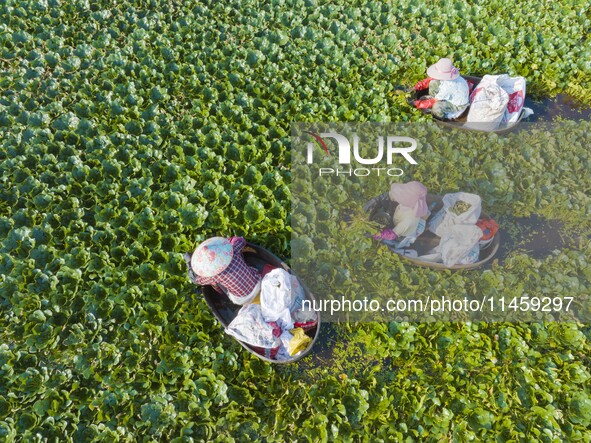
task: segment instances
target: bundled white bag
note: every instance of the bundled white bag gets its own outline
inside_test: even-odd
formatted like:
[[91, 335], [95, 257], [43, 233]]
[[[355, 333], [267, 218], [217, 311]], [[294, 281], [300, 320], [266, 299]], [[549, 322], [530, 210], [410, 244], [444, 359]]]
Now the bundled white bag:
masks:
[[[436, 249], [441, 255], [442, 262], [447, 266], [453, 266], [457, 264], [467, 264], [476, 262], [479, 255], [479, 249], [478, 242], [482, 235], [480, 228], [474, 225], [456, 225], [449, 228], [443, 236], [439, 245]], [[472, 253], [476, 250], [476, 254]]]
[[271, 271], [263, 277], [261, 284], [260, 306], [265, 320], [269, 322], [276, 322], [280, 326], [282, 330], [288, 330], [294, 327], [291, 315], [291, 311], [299, 305], [300, 306], [305, 296], [304, 291], [297, 278], [283, 269], [278, 268]]
[[[443, 208], [437, 213], [429, 223], [429, 230], [438, 236], [443, 237], [448, 229], [456, 225], [475, 225], [480, 216], [481, 210], [481, 199], [478, 195], [462, 192], [447, 194], [443, 197]], [[461, 214], [456, 214], [450, 210], [459, 202], [466, 202], [471, 207]]]
[[467, 122], [464, 126], [482, 130], [492, 130], [498, 128], [504, 118], [509, 100], [509, 95], [501, 86], [497, 84], [497, 76], [485, 75], [470, 96], [470, 107], [467, 118]]
[[260, 306], [256, 304], [247, 304], [241, 308], [237, 315], [227, 327], [225, 332], [243, 342], [262, 348], [271, 350], [276, 352], [281, 344], [281, 340], [274, 335], [275, 328], [265, 320]]

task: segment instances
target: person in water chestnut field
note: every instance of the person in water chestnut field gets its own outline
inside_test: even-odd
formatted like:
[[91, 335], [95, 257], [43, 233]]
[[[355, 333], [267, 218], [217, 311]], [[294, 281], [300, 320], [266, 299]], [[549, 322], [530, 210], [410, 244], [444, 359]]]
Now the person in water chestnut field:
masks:
[[438, 62], [430, 66], [427, 70], [428, 77], [415, 85], [415, 90], [429, 89], [429, 94], [416, 101], [414, 105], [418, 108], [431, 108], [434, 116], [441, 118], [453, 119], [459, 117], [466, 109], [469, 105], [469, 86], [467, 82], [460, 74], [458, 69], [454, 66], [452, 61], [448, 58], [441, 58]]
[[242, 252], [247, 243], [243, 237], [232, 237], [228, 239], [220, 237], [212, 237], [201, 243], [192, 255], [186, 254], [185, 259], [190, 265], [190, 276], [194, 283], [201, 285], [212, 285], [216, 291], [225, 293], [234, 304], [242, 305], [251, 301], [259, 294], [261, 286], [261, 275], [258, 270], [246, 264]]

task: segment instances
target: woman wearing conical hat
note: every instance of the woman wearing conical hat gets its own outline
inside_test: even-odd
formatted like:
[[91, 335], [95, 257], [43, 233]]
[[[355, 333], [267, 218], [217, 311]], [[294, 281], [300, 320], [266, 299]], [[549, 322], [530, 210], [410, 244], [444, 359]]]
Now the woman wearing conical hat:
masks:
[[451, 119], [459, 117], [466, 109], [469, 105], [469, 86], [467, 82], [460, 74], [458, 69], [454, 66], [452, 61], [448, 58], [441, 58], [438, 62], [430, 66], [427, 70], [428, 78], [420, 82], [415, 85], [415, 90], [429, 89], [429, 94], [420, 100], [415, 101], [415, 106], [419, 108], [431, 108], [433, 115], [439, 118], [444, 118]]

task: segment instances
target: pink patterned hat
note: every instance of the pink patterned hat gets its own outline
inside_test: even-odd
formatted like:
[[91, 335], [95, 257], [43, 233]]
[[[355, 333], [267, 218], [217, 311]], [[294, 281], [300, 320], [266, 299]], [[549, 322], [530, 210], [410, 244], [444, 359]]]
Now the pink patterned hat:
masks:
[[457, 68], [453, 65], [452, 61], [448, 58], [441, 58], [439, 61], [432, 65], [427, 69], [427, 75], [432, 78], [439, 80], [453, 80], [459, 77], [459, 72]]
[[196, 274], [202, 277], [212, 277], [222, 272], [231, 263], [233, 256], [233, 247], [228, 239], [220, 237], [212, 237], [201, 243], [196, 249], [191, 258], [191, 267]]

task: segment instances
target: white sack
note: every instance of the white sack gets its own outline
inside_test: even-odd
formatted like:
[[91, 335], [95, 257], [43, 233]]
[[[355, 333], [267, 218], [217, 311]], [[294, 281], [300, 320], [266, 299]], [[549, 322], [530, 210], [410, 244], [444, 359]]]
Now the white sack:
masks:
[[504, 118], [509, 100], [509, 95], [496, 81], [496, 76], [485, 75], [472, 93], [470, 99], [470, 108], [467, 117], [467, 122], [464, 126], [471, 127], [482, 130], [492, 130], [498, 128]]
[[508, 95], [509, 99], [506, 110], [503, 117], [502, 122], [509, 125], [516, 122], [518, 120], [522, 110], [524, 110], [524, 117], [531, 115], [534, 112], [528, 108], [524, 108], [526, 93], [526, 78], [519, 76], [515, 77], [511, 77], [507, 74], [501, 74], [503, 75], [491, 76], [487, 76], [495, 81]]
[[[429, 230], [441, 238], [450, 227], [460, 224], [475, 225], [480, 216], [481, 210], [481, 199], [478, 195], [462, 192], [447, 194], [443, 197], [443, 207], [433, 218], [429, 224]], [[472, 205], [467, 211], [458, 215], [450, 211], [458, 201], [462, 201]]]
[[440, 243], [436, 249], [441, 255], [442, 262], [447, 266], [453, 266], [457, 264], [467, 264], [477, 262], [479, 255], [479, 248], [478, 243], [482, 235], [480, 228], [474, 225], [455, 225], [447, 230]]
[[237, 315], [227, 327], [225, 332], [241, 341], [251, 345], [269, 349], [278, 347], [281, 343], [280, 338], [273, 336], [273, 327], [264, 320], [260, 305], [254, 304], [247, 304], [241, 308]]
[[271, 271], [263, 277], [261, 284], [261, 290], [260, 303], [263, 316], [266, 321], [271, 322], [276, 321], [282, 330], [288, 330], [293, 328], [293, 321], [291, 316], [291, 312], [299, 304], [300, 308], [304, 296], [304, 292], [302, 287], [297, 278], [283, 269], [278, 268]]

